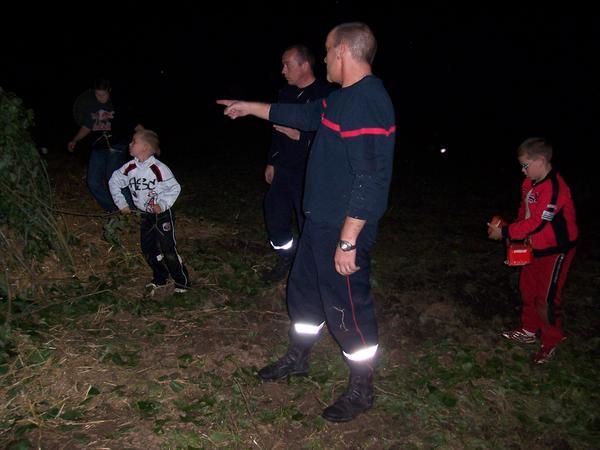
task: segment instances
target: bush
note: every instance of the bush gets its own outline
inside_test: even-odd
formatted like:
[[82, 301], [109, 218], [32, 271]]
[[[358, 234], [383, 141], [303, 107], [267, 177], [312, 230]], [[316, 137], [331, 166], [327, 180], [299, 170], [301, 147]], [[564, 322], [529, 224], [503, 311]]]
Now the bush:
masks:
[[[66, 240], [52, 210], [52, 195], [44, 161], [41, 159], [30, 132], [34, 122], [33, 112], [24, 108], [20, 99], [12, 93], [7, 93], [0, 87], [0, 251], [6, 263], [1, 265], [8, 270], [24, 269], [31, 274], [35, 273], [40, 261], [52, 251], [67, 266], [73, 266], [73, 261]], [[8, 282], [8, 271], [6, 276], [0, 276], [0, 291]]]

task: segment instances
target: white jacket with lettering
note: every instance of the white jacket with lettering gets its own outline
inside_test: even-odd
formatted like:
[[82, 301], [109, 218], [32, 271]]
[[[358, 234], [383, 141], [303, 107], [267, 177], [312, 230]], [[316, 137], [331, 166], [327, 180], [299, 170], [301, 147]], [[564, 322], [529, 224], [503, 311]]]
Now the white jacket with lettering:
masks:
[[172, 207], [179, 195], [181, 187], [168, 167], [153, 156], [142, 162], [135, 158], [125, 164], [114, 172], [109, 181], [109, 187], [114, 203], [120, 210], [128, 206], [125, 196], [121, 192], [122, 188], [128, 187], [132, 195], [135, 206], [141, 211], [153, 213], [152, 205], [159, 204], [162, 213]]

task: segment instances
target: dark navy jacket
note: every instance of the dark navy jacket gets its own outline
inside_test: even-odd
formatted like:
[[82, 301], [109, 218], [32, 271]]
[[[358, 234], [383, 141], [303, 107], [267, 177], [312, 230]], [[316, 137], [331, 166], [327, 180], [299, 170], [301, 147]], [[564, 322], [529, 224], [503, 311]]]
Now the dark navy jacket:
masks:
[[[301, 130], [300, 140], [296, 141], [277, 131], [273, 130], [273, 133], [267, 163], [277, 166], [282, 166], [291, 169], [297, 169], [304, 173], [308, 156], [309, 150], [315, 134], [314, 130]], [[316, 80], [311, 84], [302, 89], [295, 86], [287, 85], [280, 90], [277, 102], [289, 104], [304, 104], [318, 99], [325, 98], [336, 88], [330, 83], [318, 80]]]
[[332, 92], [327, 99], [303, 105], [275, 104], [271, 105], [269, 120], [304, 130], [317, 130], [308, 161], [303, 207], [307, 218], [316, 222], [323, 222], [338, 226], [342, 224], [346, 216], [365, 220], [370, 223], [376, 224], [386, 210], [392, 171], [396, 129], [394, 109], [391, 100], [380, 79], [371, 75], [350, 86]]
[[91, 130], [90, 136], [91, 148], [100, 150], [112, 148], [119, 146], [126, 149], [130, 142], [134, 133], [134, 127], [142, 121], [138, 121], [131, 109], [124, 105], [115, 106], [111, 100], [104, 104], [96, 101], [95, 98], [86, 105], [87, 112], [85, 110], [83, 125]]

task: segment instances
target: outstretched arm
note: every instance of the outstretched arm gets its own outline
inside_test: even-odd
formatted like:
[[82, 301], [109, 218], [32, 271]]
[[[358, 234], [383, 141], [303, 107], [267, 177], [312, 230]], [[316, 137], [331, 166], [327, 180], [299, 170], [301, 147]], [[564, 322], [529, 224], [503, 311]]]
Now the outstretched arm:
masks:
[[224, 113], [232, 119], [234, 119], [248, 115], [253, 115], [262, 119], [268, 120], [271, 106], [270, 104], [257, 102], [251, 102], [221, 99], [216, 101], [216, 103], [225, 106]]

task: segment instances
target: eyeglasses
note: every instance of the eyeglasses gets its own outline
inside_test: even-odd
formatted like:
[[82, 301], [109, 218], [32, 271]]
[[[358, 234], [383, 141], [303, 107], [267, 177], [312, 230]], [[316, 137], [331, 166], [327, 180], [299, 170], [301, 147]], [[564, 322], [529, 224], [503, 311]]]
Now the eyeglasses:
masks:
[[530, 162], [528, 163], [521, 163], [521, 169], [526, 171], [530, 165], [532, 163]]

